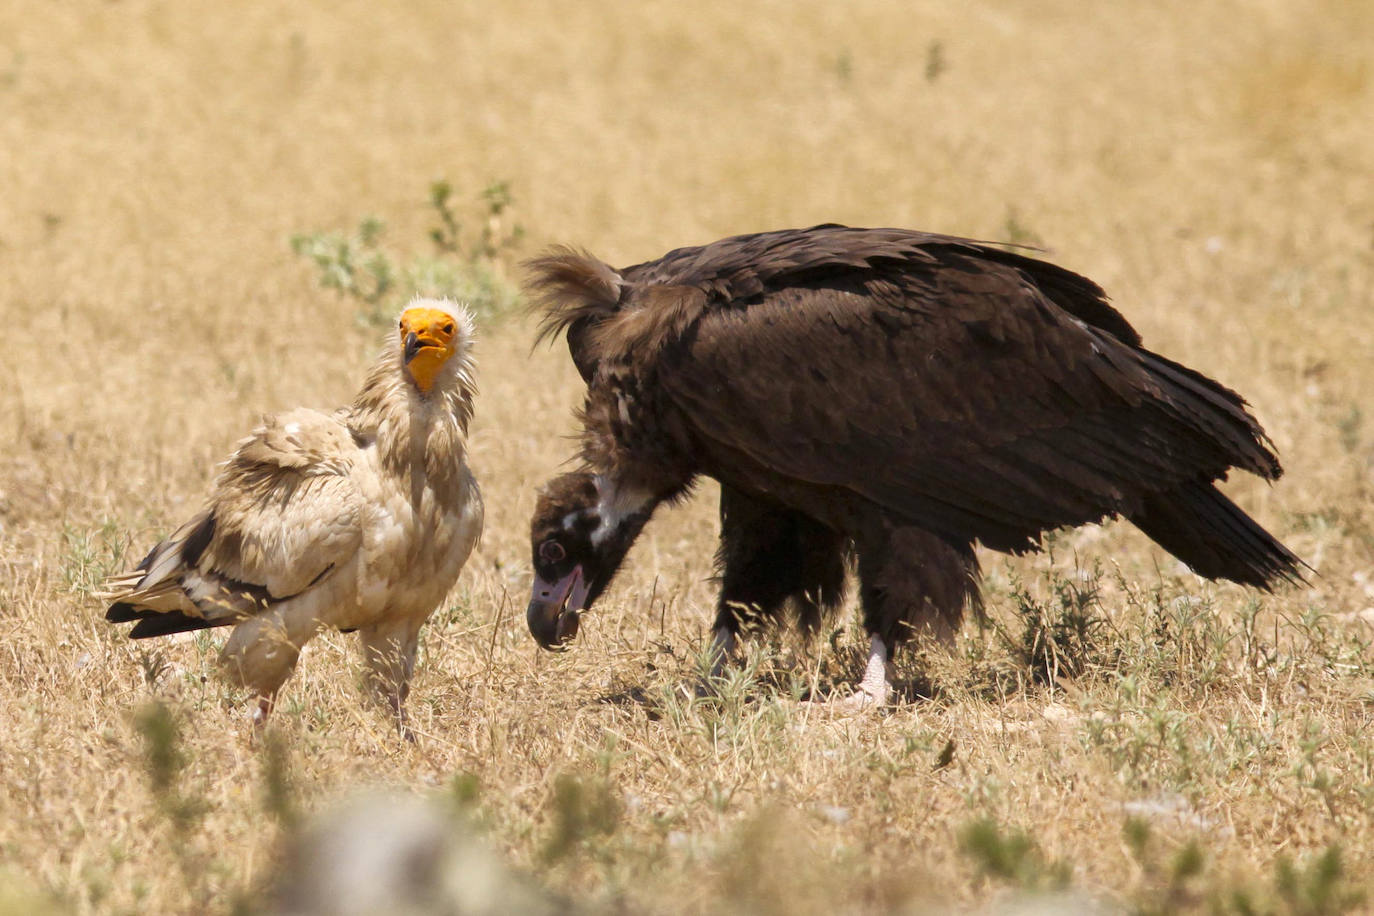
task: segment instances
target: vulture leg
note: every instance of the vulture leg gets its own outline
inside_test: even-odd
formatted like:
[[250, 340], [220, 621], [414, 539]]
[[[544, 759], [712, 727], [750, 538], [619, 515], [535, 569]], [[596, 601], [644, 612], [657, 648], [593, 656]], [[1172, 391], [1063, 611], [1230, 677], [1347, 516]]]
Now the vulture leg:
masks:
[[892, 673], [891, 654], [900, 643], [916, 635], [950, 643], [962, 620], [964, 607], [978, 604], [978, 564], [971, 545], [956, 545], [919, 528], [870, 526], [883, 532], [878, 539], [858, 544], [858, 567], [865, 627], [870, 639], [870, 650], [865, 672], [854, 694], [836, 704], [845, 711], [855, 711], [886, 704], [890, 698]]
[[318, 630], [312, 607], [302, 607], [290, 601], [286, 601], [236, 625], [220, 654], [220, 663], [230, 676], [240, 684], [255, 691], [259, 703], [253, 714], [254, 725], [261, 727], [272, 711], [279, 690], [295, 668], [301, 649]]
[[271, 712], [275, 704], [276, 696], [275, 690], [271, 695], [259, 697], [257, 706], [253, 714], [252, 720], [255, 727], [260, 728], [264, 727], [267, 719]]
[[842, 603], [845, 585], [845, 538], [841, 534], [797, 512], [721, 486], [721, 543], [716, 557], [721, 587], [712, 640], [712, 677], [719, 675], [741, 632], [777, 621], [790, 599], [800, 624], [807, 631], [815, 630], [823, 617]]
[[870, 635], [870, 649], [865, 671], [856, 691], [852, 695], [827, 703], [839, 713], [856, 713], [887, 705], [891, 696], [891, 684], [894, 672], [891, 660], [891, 650], [878, 635]]
[[410, 742], [416, 740], [409, 727], [404, 705], [409, 692], [409, 682], [414, 670], [418, 646], [418, 633], [422, 622], [403, 620], [365, 627], [359, 630], [363, 651], [368, 668], [369, 684], [379, 699], [386, 703], [395, 717], [399, 733]]

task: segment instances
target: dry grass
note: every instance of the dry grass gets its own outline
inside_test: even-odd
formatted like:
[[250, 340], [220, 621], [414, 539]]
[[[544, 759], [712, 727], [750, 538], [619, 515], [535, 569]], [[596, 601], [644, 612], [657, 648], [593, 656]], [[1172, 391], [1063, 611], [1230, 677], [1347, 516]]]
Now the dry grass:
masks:
[[[1239, 2], [822, 3], [184, 4], [129, 1], [0, 6], [0, 857], [0, 912], [200, 912], [254, 905], [298, 810], [312, 810], [357, 785], [463, 796], [496, 852], [589, 911], [793, 913], [985, 908], [1020, 893], [1060, 891], [1131, 911], [1323, 912], [1372, 890], [1374, 535], [1368, 395], [1374, 388], [1374, 73], [1368, 52], [1374, 5], [1346, 0]], [[527, 237], [513, 256], [562, 240], [625, 264], [733, 232], [833, 220], [1040, 240], [1058, 260], [1103, 282], [1151, 345], [1244, 391], [1280, 448], [1289, 473], [1275, 488], [1237, 479], [1229, 491], [1319, 569], [1311, 588], [1269, 596], [1199, 582], [1123, 525], [1059, 535], [1053, 553], [1015, 562], [985, 556], [993, 627], [968, 627], [954, 655], [902, 663], [929, 696], [868, 720], [830, 721], [794, 697], [855, 673], [861, 641], [851, 627], [812, 647], [766, 646], [718, 701], [683, 697], [710, 616], [711, 492], [654, 522], [617, 587], [567, 655], [539, 654], [525, 633], [526, 523], [534, 487], [565, 460], [578, 386], [562, 350], [529, 352], [530, 326], [518, 319], [490, 325], [482, 341], [473, 461], [489, 503], [486, 539], [427, 632], [412, 704], [421, 742], [398, 743], [381, 711], [363, 704], [350, 637], [323, 638], [308, 653], [278, 715], [284, 759], [250, 743], [244, 704], [215, 678], [213, 637], [135, 646], [104, 624], [88, 589], [196, 508], [215, 463], [262, 412], [348, 399], [377, 335], [287, 247], [293, 232], [348, 229], [376, 213], [400, 256], [426, 248], [426, 186], [443, 175], [469, 200], [491, 180], [510, 180]], [[138, 727], [158, 697], [181, 733], [158, 771]]]

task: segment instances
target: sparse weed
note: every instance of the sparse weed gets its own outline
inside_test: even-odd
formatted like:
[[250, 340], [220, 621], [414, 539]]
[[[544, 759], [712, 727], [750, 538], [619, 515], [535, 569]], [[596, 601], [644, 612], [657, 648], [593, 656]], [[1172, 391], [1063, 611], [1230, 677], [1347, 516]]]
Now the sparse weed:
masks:
[[288, 834], [293, 833], [299, 826], [301, 819], [300, 803], [291, 758], [291, 745], [282, 732], [275, 728], [268, 728], [263, 736], [261, 760], [262, 802], [263, 810]]
[[929, 43], [926, 50], [926, 55], [924, 73], [925, 78], [928, 83], [935, 83], [947, 70], [949, 66], [945, 54], [945, 47], [942, 41], [934, 40]]
[[833, 59], [833, 71], [838, 81], [842, 85], [848, 86], [853, 81], [854, 69], [853, 53], [846, 48], [840, 50]]
[[[1024, 585], [1018, 577], [1011, 577], [1004, 602], [995, 597], [979, 622], [981, 635], [991, 631], [995, 641], [980, 638], [966, 640], [963, 646], [967, 666], [964, 678], [966, 685], [982, 695], [1001, 697], [1023, 693], [1036, 685], [1053, 689], [1063, 681], [1103, 672], [1118, 659], [1120, 634], [1115, 632], [1100, 599], [1101, 571], [1095, 568], [1069, 577], [1051, 568], [1035, 589]], [[1011, 622], [1004, 621], [1009, 610]]]
[[362, 219], [354, 233], [346, 236], [328, 233], [299, 234], [289, 240], [295, 253], [312, 261], [320, 272], [320, 285], [371, 306], [376, 310], [391, 296], [396, 280], [396, 271], [391, 258], [378, 247], [385, 228], [384, 223], [376, 217], [369, 216]]
[[0, 88], [8, 90], [16, 88], [20, 83], [24, 71], [25, 55], [17, 50], [11, 52], [9, 64], [0, 72]]
[[1346, 411], [1337, 418], [1334, 422], [1341, 446], [1349, 453], [1354, 453], [1358, 451], [1362, 440], [1363, 412], [1359, 404], [1351, 404]]
[[795, 814], [780, 806], [765, 806], [738, 822], [716, 854], [715, 859], [720, 875], [722, 906], [725, 912], [766, 916], [785, 916], [826, 912], [824, 889], [829, 881], [839, 880], [839, 876], [809, 848]]
[[486, 323], [510, 311], [518, 299], [518, 291], [506, 278], [503, 259], [523, 236], [523, 227], [508, 220], [513, 198], [509, 183], [501, 180], [488, 185], [478, 196], [478, 229], [466, 232], [455, 206], [453, 185], [442, 178], [431, 184], [428, 202], [438, 223], [427, 234], [434, 250], [428, 254], [399, 255], [383, 246], [385, 223], [377, 217], [365, 217], [352, 234], [318, 232], [293, 235], [290, 242], [293, 251], [317, 266], [320, 285], [360, 304], [360, 317], [371, 326], [381, 326], [391, 321], [399, 304], [417, 295], [449, 298], [466, 302], [478, 320]]
[[159, 808], [178, 832], [188, 831], [209, 809], [202, 794], [191, 790], [183, 784], [182, 778], [190, 762], [182, 743], [180, 727], [175, 714], [169, 706], [160, 701], [154, 700], [145, 705], [135, 718], [135, 726], [143, 741], [143, 762], [153, 797]]
[[974, 862], [980, 876], [1004, 882], [1024, 891], [1036, 892], [1061, 891], [1070, 885], [1071, 869], [1067, 862], [1047, 858], [1030, 834], [1020, 829], [1012, 828], [1004, 831], [994, 820], [980, 819], [964, 826], [959, 833], [959, 847], [961, 852]]
[[94, 530], [67, 524], [63, 525], [63, 538], [66, 548], [62, 569], [63, 583], [68, 590], [86, 597], [97, 591], [106, 577], [122, 568], [127, 543], [119, 523], [106, 519]]
[[153, 800], [167, 827], [165, 842], [179, 868], [188, 898], [196, 902], [202, 910], [208, 906], [214, 891], [208, 870], [214, 859], [194, 838], [199, 824], [213, 810], [204, 788], [204, 775], [193, 774], [190, 757], [183, 740], [177, 714], [165, 702], [154, 700], [147, 703], [135, 716], [134, 725], [142, 740], [143, 762]]
[[1045, 246], [1042, 237], [1025, 223], [1018, 209], [1014, 206], [1008, 205], [1006, 210], [1002, 228], [1003, 237], [998, 240], [1013, 245], [1040, 248]]
[[560, 861], [612, 835], [621, 821], [623, 804], [605, 775], [578, 776], [565, 773], [556, 777], [548, 807], [552, 823], [541, 849], [541, 860], [550, 864]]
[[480, 777], [470, 772], [455, 773], [449, 784], [450, 796], [457, 809], [461, 812], [465, 812], [474, 808], [480, 800], [482, 787]]
[[1127, 849], [1141, 871], [1141, 886], [1134, 896], [1134, 904], [1129, 911], [1140, 916], [1164, 916], [1186, 910], [1199, 902], [1194, 885], [1206, 868], [1206, 857], [1197, 841], [1188, 841], [1169, 853], [1161, 849], [1150, 823], [1143, 818], [1131, 816], [1126, 819], [1122, 832]]
[[779, 657], [776, 647], [765, 644], [749, 647], [734, 664], [728, 666], [714, 678], [709, 676], [712, 659], [706, 646], [690, 657], [691, 672], [669, 671], [654, 686], [650, 695], [650, 708], [667, 723], [701, 740], [714, 756], [726, 748], [753, 748], [769, 741], [789, 725], [792, 710], [807, 690], [805, 679], [794, 668], [777, 664]]
[[162, 650], [156, 647], [150, 648], [139, 647], [137, 651], [139, 663], [145, 685], [150, 689], [156, 688], [161, 679], [171, 670], [171, 666]]
[[1310, 858], [1305, 867], [1293, 864], [1287, 857], [1281, 857], [1276, 865], [1275, 890], [1288, 911], [1297, 916], [1322, 916], [1347, 912], [1361, 905], [1365, 900], [1365, 892], [1349, 887], [1339, 845], [1331, 846], [1319, 854]]
[[1213, 889], [1208, 895], [1208, 909], [1214, 913], [1238, 916], [1336, 916], [1361, 909], [1369, 896], [1363, 888], [1352, 885], [1352, 876], [1348, 875], [1339, 846], [1333, 845], [1305, 859], [1305, 864], [1295, 864], [1288, 856], [1280, 856], [1275, 864], [1272, 882], [1257, 887], [1244, 885]]
[[1101, 573], [1095, 569], [1073, 579], [1051, 572], [1048, 581], [1051, 597], [1047, 600], [1039, 600], [1027, 589], [1014, 585], [1012, 591], [1015, 613], [1022, 627], [1020, 639], [1010, 645], [1014, 656], [1027, 671], [1035, 683], [1054, 685], [1062, 676], [1071, 679], [1084, 675], [1093, 667], [1101, 663], [1107, 650], [1108, 622], [1100, 609], [1098, 584]]

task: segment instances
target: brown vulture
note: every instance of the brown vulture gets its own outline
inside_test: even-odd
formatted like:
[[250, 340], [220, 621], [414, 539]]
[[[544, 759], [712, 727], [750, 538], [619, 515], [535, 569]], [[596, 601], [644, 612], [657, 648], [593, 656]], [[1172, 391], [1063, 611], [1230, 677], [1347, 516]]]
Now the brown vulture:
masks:
[[484, 516], [479, 488], [467, 466], [465, 440], [475, 398], [472, 319], [466, 308], [453, 302], [421, 299], [409, 303], [351, 406], [330, 412], [300, 408], [271, 417], [238, 444], [216, 481], [206, 507], [149, 553], [135, 569], [106, 582], [107, 621], [135, 623], [129, 635], [136, 639], [212, 627], [234, 626], [220, 657], [231, 678], [260, 696], [255, 720], [264, 722], [303, 645], [324, 627], [359, 632], [372, 686], [391, 705], [405, 734], [404, 702], [415, 661], [419, 630], [451, 588], [479, 536]]
[[1199, 574], [1267, 589], [1280, 580], [1301, 581], [1303, 563], [1213, 486], [1235, 466], [1272, 481], [1282, 472], [1270, 443], [1240, 396], [1205, 376], [1148, 350], [1094, 282], [1053, 264], [971, 240], [912, 231], [821, 226], [732, 237], [620, 270], [573, 249], [557, 249], [531, 263], [530, 289], [545, 310], [541, 338], [565, 333], [573, 361], [586, 383], [580, 469], [552, 479], [540, 493], [531, 526], [535, 582], [526, 622], [540, 645], [557, 648], [576, 633], [578, 617], [604, 590], [657, 505], [684, 495], [701, 474], [720, 482], [719, 602], [712, 635], [716, 664], [731, 652], [740, 630], [783, 617], [788, 607], [810, 628], [843, 600], [848, 556], [854, 556], [871, 656], [852, 705], [887, 702], [893, 649], [916, 632], [948, 638], [980, 596], [975, 543], [1013, 554], [1037, 549], [1043, 532], [1122, 515]]

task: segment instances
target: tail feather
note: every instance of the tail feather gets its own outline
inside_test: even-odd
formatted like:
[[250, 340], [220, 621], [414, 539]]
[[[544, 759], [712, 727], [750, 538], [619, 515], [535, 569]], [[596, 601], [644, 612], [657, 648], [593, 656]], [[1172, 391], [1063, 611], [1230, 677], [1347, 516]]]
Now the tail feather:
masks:
[[237, 582], [209, 571], [199, 570], [197, 565], [215, 533], [216, 521], [213, 512], [206, 510], [155, 546], [133, 570], [107, 578], [97, 597], [111, 602], [104, 618], [111, 623], [135, 623], [128, 636], [139, 639], [235, 624], [272, 601], [266, 587]]
[[1143, 349], [1139, 354], [1158, 383], [1165, 386], [1167, 408], [1179, 422], [1201, 434], [1195, 443], [1209, 450], [1224, 449], [1225, 467], [1238, 466], [1267, 480], [1277, 480], [1283, 473], [1270, 441], [1256, 420], [1246, 409], [1245, 401], [1235, 392], [1196, 371]]
[[118, 602], [109, 607], [105, 619], [113, 623], [135, 622], [135, 626], [128, 633], [129, 638], [140, 639], [230, 625], [237, 622], [237, 618], [206, 619], [177, 611], [161, 611], [129, 602]]
[[214, 620], [209, 620], [180, 613], [156, 613], [140, 618], [137, 624], [130, 630], [128, 636], [132, 639], [141, 639], [230, 625], [236, 623], [235, 619], [229, 618]]
[[113, 623], [125, 623], [142, 619], [148, 615], [148, 611], [128, 602], [118, 602], [109, 607], [105, 616], [106, 621]]
[[1185, 563], [1197, 574], [1213, 579], [1222, 578], [1267, 590], [1282, 582], [1302, 585], [1307, 565], [1209, 482], [1193, 481], [1166, 492], [1153, 494], [1147, 498], [1140, 509], [1129, 516], [1131, 521], [1158, 544]]

